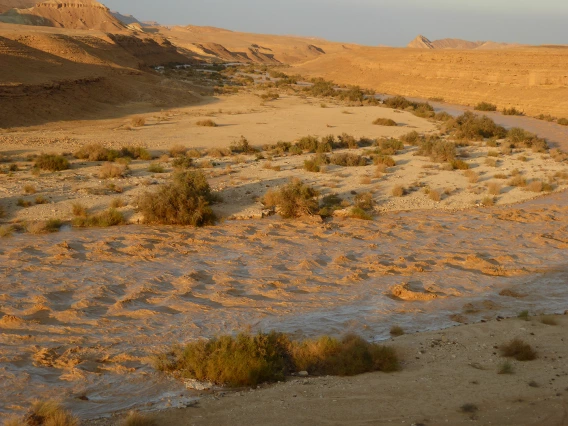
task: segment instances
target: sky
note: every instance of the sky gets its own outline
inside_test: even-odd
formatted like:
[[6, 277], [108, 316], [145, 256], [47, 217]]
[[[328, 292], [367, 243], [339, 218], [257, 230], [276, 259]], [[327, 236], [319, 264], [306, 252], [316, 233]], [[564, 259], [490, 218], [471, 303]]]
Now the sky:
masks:
[[370, 45], [404, 46], [420, 33], [431, 40], [443, 38], [458, 38], [475, 41], [484, 40], [530, 44], [568, 44], [568, 0], [348, 0], [192, 0], [188, 1], [170, 0], [101, 0], [107, 7], [125, 14], [131, 14], [143, 21], [149, 20], [156, 21], [163, 25], [194, 25], [213, 26], [238, 31], [259, 33], [321, 37], [333, 41], [349, 42]]

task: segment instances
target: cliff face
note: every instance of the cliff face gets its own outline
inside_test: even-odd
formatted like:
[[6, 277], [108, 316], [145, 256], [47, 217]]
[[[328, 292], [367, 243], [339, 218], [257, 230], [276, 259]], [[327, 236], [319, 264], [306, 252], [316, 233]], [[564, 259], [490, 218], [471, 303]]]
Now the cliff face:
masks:
[[50, 0], [41, 2], [30, 8], [26, 9], [13, 9], [1, 15], [0, 16], [0, 22], [37, 26], [47, 26], [61, 28], [78, 29], [99, 30], [112, 32], [125, 30], [125, 26], [111, 14], [108, 8], [98, 2], [91, 0]]

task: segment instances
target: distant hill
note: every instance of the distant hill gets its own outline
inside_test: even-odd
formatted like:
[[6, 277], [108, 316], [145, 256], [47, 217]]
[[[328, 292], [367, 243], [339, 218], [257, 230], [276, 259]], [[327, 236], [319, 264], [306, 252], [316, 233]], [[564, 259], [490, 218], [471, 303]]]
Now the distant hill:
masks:
[[19, 8], [20, 9], [24, 9], [29, 8], [35, 6], [35, 4], [39, 2], [39, 0], [0, 0], [0, 13], [4, 13], [11, 9]]
[[469, 41], [465, 40], [448, 38], [439, 40], [431, 41], [427, 38], [421, 35], [419, 35], [407, 45], [408, 48], [425, 49], [447, 49], [470, 50], [474, 50], [478, 49], [480, 50], [503, 49], [508, 48], [521, 47], [522, 45], [515, 43], [499, 43], [491, 41]]
[[0, 22], [25, 25], [44, 26], [73, 29], [83, 29], [107, 31], [121, 31], [126, 29], [124, 24], [114, 17], [110, 12], [108, 8], [94, 0], [50, 0], [37, 3], [35, 6], [25, 9], [13, 9], [0, 15]]

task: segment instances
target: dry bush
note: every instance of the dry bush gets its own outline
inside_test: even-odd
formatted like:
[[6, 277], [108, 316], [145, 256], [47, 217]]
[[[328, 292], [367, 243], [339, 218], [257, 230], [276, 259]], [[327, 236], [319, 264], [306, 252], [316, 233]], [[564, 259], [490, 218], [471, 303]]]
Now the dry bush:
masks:
[[420, 136], [418, 132], [414, 131], [411, 132], [400, 137], [400, 140], [404, 143], [408, 144], [409, 145], [417, 145], [419, 140], [420, 140]]
[[64, 157], [60, 155], [50, 154], [42, 154], [38, 157], [37, 157], [34, 163], [34, 167], [41, 170], [46, 170], [54, 172], [69, 169], [70, 165], [68, 160]]
[[440, 191], [436, 190], [430, 190], [428, 193], [429, 198], [433, 201], [437, 202], [441, 201], [441, 196]]
[[496, 151], [488, 151], [487, 156], [490, 157], [498, 157], [499, 155], [500, 154]]
[[110, 207], [115, 209], [123, 207], [127, 205], [122, 198], [118, 197], [113, 199], [110, 204]]
[[525, 187], [527, 186], [527, 182], [525, 178], [519, 175], [512, 175], [514, 176], [513, 178], [509, 180], [508, 184], [511, 186], [518, 187]]
[[478, 182], [479, 180], [479, 174], [476, 172], [472, 170], [467, 170], [464, 172], [464, 176], [467, 177], [468, 181], [468, 182], [473, 184]]
[[104, 147], [100, 144], [89, 144], [82, 147], [74, 154], [75, 158], [87, 160], [92, 161], [113, 161], [121, 156], [120, 152], [115, 150], [111, 150]]
[[26, 228], [27, 232], [33, 234], [42, 234], [58, 232], [62, 225], [61, 220], [57, 219], [49, 219], [51, 220], [34, 222], [27, 225]]
[[152, 160], [152, 156], [146, 148], [138, 146], [133, 147], [122, 147], [119, 152], [121, 157], [127, 157], [133, 159], [138, 159], [147, 161]]
[[500, 173], [498, 173], [493, 176], [496, 179], [507, 179], [508, 176], [506, 174]]
[[161, 164], [157, 163], [151, 163], [148, 167], [148, 172], [153, 173], [162, 174], [160, 173], [165, 173], [165, 169], [164, 168]]
[[66, 410], [57, 402], [53, 400], [48, 400], [46, 401], [37, 401], [33, 402], [30, 408], [25, 416], [21, 418], [17, 417], [13, 417], [3, 423], [6, 426], [39, 426], [43, 425], [48, 426], [77, 426], [80, 424], [79, 419], [74, 416], [70, 412]]
[[558, 118], [557, 121], [557, 123], [564, 126], [568, 126], [568, 119], [566, 118]]
[[36, 189], [33, 185], [29, 184], [26, 184], [23, 189], [25, 194], [34, 194], [36, 193]]
[[239, 140], [240, 141], [232, 142], [230, 148], [231, 152], [233, 153], [246, 154], [252, 154], [258, 152], [258, 150], [250, 145], [249, 141], [243, 136], [241, 136]]
[[432, 161], [441, 162], [450, 162], [456, 158], [456, 147], [454, 143], [440, 139], [434, 138], [424, 138], [419, 143], [419, 148], [416, 155], [425, 156], [430, 156]]
[[514, 107], [510, 107], [512, 108], [503, 108], [502, 113], [504, 115], [517, 116], [521, 116], [525, 114], [522, 111], [518, 110]]
[[543, 184], [542, 182], [537, 180], [533, 180], [533, 181], [529, 183], [526, 187], [527, 192], [528, 191], [535, 192], [542, 192], [543, 190]]
[[372, 216], [363, 209], [355, 206], [350, 209], [348, 217], [363, 220], [373, 220]]
[[535, 152], [546, 152], [549, 148], [546, 140], [538, 137], [534, 134], [519, 128], [510, 128], [507, 133], [507, 140], [510, 146], [514, 148], [522, 147], [523, 148], [531, 148]]
[[533, 360], [537, 358], [537, 353], [533, 350], [531, 346], [520, 339], [516, 338], [506, 344], [504, 344], [500, 347], [501, 355], [505, 357], [509, 357], [514, 358], [519, 361], [526, 361]]
[[17, 206], [26, 208], [31, 206], [32, 204], [32, 202], [24, 199], [22, 198], [21, 198], [17, 200]]
[[170, 183], [163, 186], [155, 193], [145, 192], [138, 200], [139, 209], [143, 214], [145, 223], [154, 223], [178, 225], [204, 226], [214, 224], [216, 218], [209, 205], [216, 201], [216, 197], [212, 194], [211, 189], [204, 174], [199, 171], [184, 171], [175, 173]]
[[498, 195], [500, 194], [502, 189], [502, 185], [500, 183], [496, 182], [489, 182], [487, 186], [488, 192], [489, 194], [494, 195]]
[[265, 101], [270, 101], [274, 100], [279, 99], [280, 96], [279, 93], [273, 91], [269, 91], [260, 95], [260, 98]]
[[397, 124], [394, 120], [386, 118], [378, 118], [373, 121], [374, 126], [375, 125], [388, 126], [394, 127], [395, 126], [397, 126]]
[[568, 161], [568, 153], [565, 152], [559, 149], [554, 149], [550, 150], [550, 156], [557, 162], [563, 162]]
[[40, 195], [37, 195], [35, 199], [35, 203], [36, 205], [40, 205], [49, 203], [49, 202], [44, 196]]
[[120, 426], [157, 426], [158, 424], [156, 420], [152, 417], [148, 415], [144, 415], [134, 411], [133, 411], [128, 414], [128, 416], [120, 422]]
[[486, 102], [479, 102], [474, 108], [475, 110], [480, 111], [495, 111], [497, 110], [497, 106], [493, 104]]
[[404, 149], [404, 143], [400, 140], [392, 138], [382, 138], [375, 140], [375, 144], [379, 149], [381, 154], [388, 155], [396, 155], [397, 151]]
[[314, 215], [318, 210], [318, 204], [317, 200], [318, 192], [311, 187], [304, 185], [300, 179], [295, 179], [286, 185], [276, 190], [270, 190], [263, 196], [262, 201], [265, 206], [270, 207], [277, 207], [281, 216], [285, 218], [290, 218], [299, 217], [303, 215]]
[[444, 131], [450, 134], [457, 139], [476, 141], [479, 141], [488, 138], [503, 138], [507, 133], [504, 127], [498, 125], [492, 120], [485, 116], [479, 116], [469, 111], [468, 111], [463, 114], [444, 123], [443, 127]]
[[131, 126], [134, 127], [143, 127], [146, 123], [146, 119], [143, 117], [133, 117], [131, 120]]
[[469, 169], [469, 165], [465, 161], [457, 159], [453, 159], [449, 164], [450, 164], [452, 169], [455, 170], [467, 170]]
[[382, 177], [383, 173], [386, 173], [388, 169], [388, 167], [384, 164], [377, 164], [376, 169], [375, 167], [375, 172], [374, 176], [377, 178], [378, 178]]
[[390, 335], [396, 337], [404, 335], [405, 333], [402, 327], [398, 326], [392, 326], [390, 330]]
[[179, 156], [173, 159], [172, 166], [177, 169], [188, 169], [192, 167], [193, 165], [193, 159], [187, 156]]
[[213, 120], [209, 119], [204, 119], [206, 120], [201, 120], [196, 122], [196, 125], [204, 127], [216, 127], [218, 126]]
[[391, 156], [385, 155], [379, 155], [373, 157], [373, 163], [376, 165], [381, 165], [381, 164], [387, 167], [392, 167], [396, 166], [396, 162]]
[[486, 158], [485, 161], [485, 165], [489, 166], [490, 167], [497, 167], [497, 160], [496, 160], [492, 158]]
[[485, 207], [489, 207], [494, 206], [495, 202], [495, 199], [496, 198], [487, 196], [486, 198], [485, 196], [481, 202], [481, 204]]
[[123, 165], [109, 162], [102, 164], [99, 170], [99, 176], [101, 179], [116, 178], [121, 178], [125, 176], [127, 169], [127, 167]]
[[399, 197], [403, 197], [407, 192], [403, 185], [397, 185], [395, 186], [394, 186], [391, 192], [392, 196]]
[[360, 155], [348, 153], [337, 153], [330, 156], [330, 163], [334, 165], [349, 167], [366, 166], [367, 164], [367, 159]]
[[371, 184], [372, 182], [372, 178], [369, 176], [361, 176], [359, 180], [359, 183], [365, 185]]
[[373, 208], [374, 204], [374, 202], [373, 195], [369, 192], [364, 192], [366, 193], [357, 194], [354, 198], [354, 203], [355, 207], [365, 210], [369, 210]]
[[202, 152], [196, 149], [191, 149], [187, 151], [186, 156], [193, 159], [200, 158], [202, 157]]
[[316, 154], [310, 159], [304, 161], [304, 170], [311, 172], [321, 172], [323, 166], [330, 163], [330, 159], [324, 154]]
[[200, 380], [208, 380], [216, 384], [235, 387], [255, 386], [261, 383], [284, 380], [285, 376], [295, 371], [306, 371], [311, 375], [330, 375], [349, 376], [372, 371], [392, 372], [399, 369], [399, 361], [396, 353], [392, 348], [368, 342], [355, 335], [348, 335], [340, 340], [327, 336], [311, 340], [293, 341], [287, 334], [272, 332], [253, 335], [242, 333], [235, 337], [223, 336], [206, 341], [193, 342], [180, 349], [175, 349], [171, 352], [154, 358], [154, 366], [159, 370], [178, 373], [183, 376]]
[[126, 220], [121, 212], [113, 208], [110, 208], [107, 210], [94, 215], [80, 216], [75, 217], [72, 222], [73, 226], [82, 227], [105, 227], [116, 226], [121, 225], [126, 223]]
[[79, 202], [76, 202], [72, 204], [72, 212], [74, 216], [85, 217], [87, 216], [87, 209], [84, 205]]
[[271, 170], [276, 171], [281, 171], [281, 166], [272, 164], [272, 162], [270, 161], [266, 161], [262, 166], [263, 169]]
[[188, 151], [188, 148], [182, 145], [173, 145], [169, 150], [169, 154], [171, 158], [181, 157], [185, 156]]
[[225, 157], [230, 156], [232, 155], [232, 151], [228, 148], [212, 148], [207, 151], [207, 155], [214, 158], [221, 158]]

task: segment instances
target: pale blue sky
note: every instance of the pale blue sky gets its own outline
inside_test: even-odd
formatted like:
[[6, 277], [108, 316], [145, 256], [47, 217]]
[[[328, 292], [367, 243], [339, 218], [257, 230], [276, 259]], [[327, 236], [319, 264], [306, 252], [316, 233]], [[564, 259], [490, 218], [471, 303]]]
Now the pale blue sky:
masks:
[[132, 14], [141, 20], [154, 20], [166, 25], [208, 25], [240, 31], [275, 34], [287, 34], [322, 37], [330, 40], [373, 45], [383, 44], [395, 46], [403, 46], [420, 33], [431, 39], [448, 38], [461, 38], [471, 40], [487, 40], [533, 44], [568, 44], [568, 0], [560, 0], [388, 0], [192, 0], [188, 1], [168, 0], [102, 0], [108, 7], [125, 14]]

